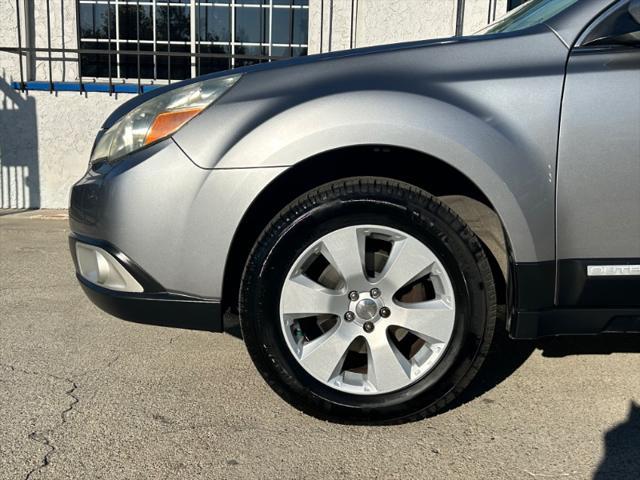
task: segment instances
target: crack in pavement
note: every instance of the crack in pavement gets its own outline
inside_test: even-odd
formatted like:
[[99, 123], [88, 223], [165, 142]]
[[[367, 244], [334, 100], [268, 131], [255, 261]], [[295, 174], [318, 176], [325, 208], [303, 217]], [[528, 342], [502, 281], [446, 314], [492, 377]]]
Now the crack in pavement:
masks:
[[49, 448], [49, 450], [45, 455], [41, 464], [30, 471], [25, 478], [25, 480], [29, 480], [35, 472], [39, 472], [50, 464], [50, 456], [55, 452], [56, 448], [49, 440], [46, 435], [51, 435], [55, 429], [66, 423], [68, 415], [79, 401], [79, 398], [74, 393], [78, 386], [73, 380], [67, 378], [51, 377], [71, 383], [71, 388], [64, 393], [69, 396], [73, 399], [73, 400], [66, 409], [61, 412], [61, 423], [55, 427], [48, 430], [44, 433], [38, 432], [33, 432], [28, 436], [32, 440], [41, 443]]
[[60, 413], [61, 422], [55, 426], [42, 432], [34, 431], [29, 434], [28, 438], [33, 441], [41, 444], [47, 447], [47, 451], [40, 464], [35, 467], [27, 473], [25, 480], [30, 480], [34, 474], [38, 473], [49, 465], [51, 455], [56, 451], [56, 447], [50, 442], [49, 438], [54, 430], [67, 423], [69, 414], [80, 401], [74, 392], [78, 389], [77, 383], [70, 378], [62, 377], [45, 372], [40, 372], [21, 369], [9, 364], [0, 363], [0, 366], [4, 367], [12, 371], [30, 375], [45, 376], [61, 381], [67, 382], [71, 385], [69, 389], [64, 392], [67, 396], [71, 397], [72, 400], [68, 407]]

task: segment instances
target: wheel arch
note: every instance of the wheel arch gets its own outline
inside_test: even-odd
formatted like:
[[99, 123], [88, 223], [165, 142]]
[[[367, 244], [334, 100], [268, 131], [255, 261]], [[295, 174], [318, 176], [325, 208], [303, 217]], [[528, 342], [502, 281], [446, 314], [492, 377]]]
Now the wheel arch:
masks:
[[[302, 194], [325, 183], [355, 176], [379, 176], [409, 183], [439, 197], [465, 221], [480, 238], [491, 264], [499, 302], [505, 300], [508, 265], [507, 256], [510, 243], [503, 221], [487, 196], [477, 185], [461, 172], [444, 161], [425, 153], [399, 146], [383, 145], [354, 145], [320, 153], [297, 163], [282, 173], [266, 186], [254, 200], [243, 216], [233, 237], [225, 265], [222, 294], [223, 310], [236, 308], [242, 273], [252, 247], [265, 227], [282, 208]], [[480, 218], [491, 218], [492, 229], [479, 229], [477, 223]]]

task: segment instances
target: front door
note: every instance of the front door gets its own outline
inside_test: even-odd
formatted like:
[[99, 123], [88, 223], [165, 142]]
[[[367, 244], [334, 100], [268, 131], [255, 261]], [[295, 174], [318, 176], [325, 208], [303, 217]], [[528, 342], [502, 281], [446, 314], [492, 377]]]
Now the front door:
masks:
[[568, 307], [609, 307], [640, 306], [640, 23], [634, 19], [623, 2], [600, 18], [572, 51], [568, 63], [562, 109], [559, 142], [556, 232], [557, 236], [557, 274], [556, 303]]

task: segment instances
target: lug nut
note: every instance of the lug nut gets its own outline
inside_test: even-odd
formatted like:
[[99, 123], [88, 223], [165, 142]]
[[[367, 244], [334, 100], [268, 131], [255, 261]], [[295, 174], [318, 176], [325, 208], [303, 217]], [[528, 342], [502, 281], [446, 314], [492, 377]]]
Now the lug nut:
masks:
[[349, 322], [353, 321], [355, 319], [355, 315], [353, 312], [349, 311], [347, 311], [344, 316], [344, 319]]
[[370, 296], [375, 299], [379, 297], [381, 293], [379, 289], [377, 288], [372, 288], [370, 292]]
[[370, 321], [368, 321], [363, 324], [363, 328], [365, 332], [370, 333], [374, 330], [374, 324]]
[[349, 291], [348, 298], [352, 301], [357, 301], [359, 297], [359, 295], [357, 291], [351, 291], [350, 293]]
[[391, 313], [389, 308], [387, 307], [382, 307], [380, 310], [380, 316], [384, 318], [388, 318], [389, 317]]

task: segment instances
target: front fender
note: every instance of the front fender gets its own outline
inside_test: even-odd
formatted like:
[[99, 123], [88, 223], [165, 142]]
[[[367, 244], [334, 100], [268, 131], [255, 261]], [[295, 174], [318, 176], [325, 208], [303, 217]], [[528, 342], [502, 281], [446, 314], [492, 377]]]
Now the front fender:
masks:
[[[553, 228], [553, 187], [549, 182], [547, 165], [537, 161], [539, 144], [529, 145], [528, 140], [515, 129], [505, 127], [507, 119], [482, 117], [460, 107], [435, 98], [402, 92], [382, 91], [361, 91], [336, 94], [308, 101], [285, 110], [244, 133], [242, 126], [242, 115], [235, 115], [234, 131], [243, 134], [226, 146], [218, 144], [214, 153], [210, 148], [188, 153], [201, 162], [211, 162], [214, 156], [219, 155], [215, 168], [226, 169], [256, 167], [288, 167], [321, 153], [355, 145], [388, 145], [415, 150], [443, 160], [469, 178], [489, 199], [501, 218], [511, 242], [515, 259], [520, 263], [553, 259], [553, 237], [546, 238], [545, 228]], [[544, 219], [545, 226], [540, 228], [540, 219]]]

